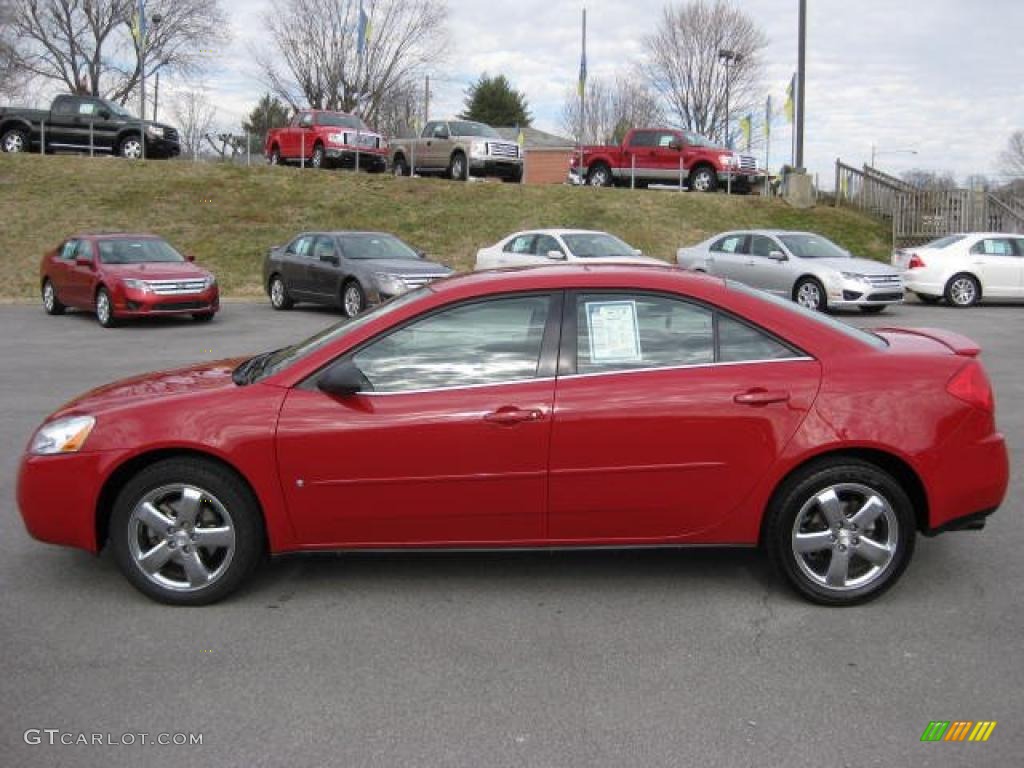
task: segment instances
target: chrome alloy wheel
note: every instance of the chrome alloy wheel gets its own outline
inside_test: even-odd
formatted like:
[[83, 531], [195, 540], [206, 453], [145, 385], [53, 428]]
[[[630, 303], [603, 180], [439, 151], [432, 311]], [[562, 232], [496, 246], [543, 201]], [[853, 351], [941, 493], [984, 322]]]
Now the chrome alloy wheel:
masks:
[[610, 185], [610, 173], [602, 166], [595, 169], [591, 172], [589, 182], [592, 187], [604, 187]]
[[135, 160], [136, 159], [140, 159], [142, 155], [142, 145], [140, 140], [135, 138], [129, 138], [124, 141], [121, 147], [121, 153], [124, 158]]
[[16, 131], [11, 131], [4, 136], [3, 151], [7, 153], [19, 153], [26, 150], [24, 136], [20, 133]]
[[819, 287], [815, 282], [807, 281], [802, 284], [797, 292], [797, 303], [802, 306], [808, 309], [817, 310], [821, 304], [821, 292]]
[[158, 586], [180, 592], [195, 591], [213, 584], [227, 571], [235, 551], [235, 531], [233, 521], [226, 507], [213, 495], [195, 485], [171, 484], [150, 491], [136, 504], [129, 518], [128, 542], [131, 559], [145, 577]]
[[950, 284], [950, 295], [953, 303], [959, 306], [968, 306], [974, 303], [977, 298], [977, 287], [975, 281], [969, 277], [964, 276], [956, 279]]
[[285, 288], [281, 279], [275, 278], [271, 283], [271, 302], [275, 308], [280, 308], [284, 305], [285, 299]]
[[343, 299], [345, 315], [351, 318], [356, 317], [362, 309], [363, 301], [362, 293], [359, 287], [354, 282], [345, 287]]
[[52, 284], [48, 279], [43, 286], [43, 302], [45, 310], [49, 313], [53, 313], [55, 306], [55, 292]]
[[100, 290], [97, 296], [96, 303], [96, 313], [100, 324], [105, 326], [110, 323], [112, 311], [109, 294], [104, 290]]
[[796, 517], [792, 531], [791, 544], [797, 565], [803, 574], [817, 584], [830, 590], [845, 592], [861, 588], [881, 579], [890, 568], [896, 555], [901, 533], [897, 517], [890, 502], [878, 491], [858, 483], [840, 483], [822, 489], [805, 503]]

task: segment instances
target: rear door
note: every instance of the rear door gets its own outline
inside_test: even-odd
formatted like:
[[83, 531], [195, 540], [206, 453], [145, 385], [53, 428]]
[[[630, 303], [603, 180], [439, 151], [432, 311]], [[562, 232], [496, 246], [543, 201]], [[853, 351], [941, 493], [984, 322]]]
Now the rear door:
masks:
[[724, 236], [713, 242], [709, 249], [707, 259], [708, 266], [711, 273], [718, 276], [742, 281], [746, 267], [748, 234], [744, 233], [732, 233]]
[[729, 515], [770, 469], [814, 402], [820, 379], [819, 364], [762, 330], [716, 309], [675, 296], [624, 291], [569, 294], [551, 439], [549, 536], [556, 541], [602, 543], [651, 543], [688, 538], [695, 539]]
[[972, 266], [982, 283], [982, 296], [1008, 298], [1020, 295], [1021, 287], [1021, 270], [1022, 260], [1018, 253], [1015, 237], [988, 237], [980, 240], [971, 247]]
[[505, 244], [499, 257], [499, 266], [523, 266], [537, 263], [537, 259], [534, 253], [534, 243], [538, 235], [532, 231], [515, 236]]
[[310, 287], [307, 272], [308, 261], [313, 247], [314, 235], [303, 235], [294, 239], [285, 249], [281, 258], [281, 273], [289, 292], [295, 295], [308, 298], [313, 294]]
[[74, 255], [68, 262], [68, 269], [67, 282], [71, 305], [78, 307], [91, 307], [93, 302], [92, 289], [95, 281], [97, 266], [95, 249], [92, 241], [88, 239], [79, 239], [76, 244]]
[[52, 105], [50, 114], [45, 126], [46, 142], [48, 146], [58, 149], [78, 148], [80, 144], [80, 139], [78, 135], [78, 105], [79, 101], [76, 97], [68, 95], [55, 97]]
[[47, 259], [46, 273], [54, 287], [58, 299], [64, 304], [71, 306], [75, 306], [72, 299], [73, 289], [70, 283], [71, 279], [71, 268], [74, 263], [75, 255], [79, 241], [73, 238], [66, 241], [56, 250], [55, 254]]
[[625, 157], [627, 165], [621, 170], [622, 178], [628, 182], [631, 178], [635, 162], [636, 179], [640, 180], [649, 181], [657, 178], [658, 170], [658, 156], [657, 145], [659, 132], [651, 130], [637, 130], [632, 133]]

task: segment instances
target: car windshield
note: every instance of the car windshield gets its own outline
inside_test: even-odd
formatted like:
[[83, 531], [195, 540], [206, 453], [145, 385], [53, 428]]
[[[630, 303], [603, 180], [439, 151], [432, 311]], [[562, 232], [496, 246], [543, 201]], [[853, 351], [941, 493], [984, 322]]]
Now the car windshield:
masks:
[[603, 258], [627, 256], [631, 257], [636, 255], [635, 249], [616, 237], [605, 233], [581, 233], [563, 235], [562, 238], [568, 246], [573, 255], [578, 258]]
[[821, 312], [806, 308], [790, 300], [753, 288], [742, 283], [728, 279], [724, 282], [732, 290], [750, 295], [800, 316], [804, 320], [826, 326], [844, 335], [877, 348], [886, 348], [888, 343], [885, 339], [871, 332], [857, 328]]
[[135, 118], [135, 116], [121, 105], [106, 99], [100, 101], [112, 114], [127, 118]]
[[683, 131], [687, 144], [694, 146], [711, 147], [717, 146], [713, 141], [699, 134], [689, 131]]
[[355, 259], [420, 259], [418, 253], [397, 238], [389, 235], [379, 234], [353, 234], [338, 236], [337, 240], [346, 258]]
[[427, 285], [377, 305], [353, 319], [345, 320], [331, 326], [299, 343], [252, 358], [238, 367], [235, 372], [235, 383], [243, 383], [239, 374], [248, 366], [257, 365], [244, 379], [244, 384], [258, 381], [285, 370], [297, 362], [327, 345], [341, 339], [372, 321], [389, 314], [419, 299], [431, 290]]
[[449, 124], [450, 126], [451, 135], [463, 137], [468, 136], [501, 139], [500, 134], [494, 129], [487, 125], [480, 123], [465, 121], [454, 121]]
[[965, 235], [952, 235], [937, 239], [926, 244], [923, 248], [934, 249], [942, 249], [959, 242], [965, 239]]
[[99, 245], [100, 261], [105, 264], [172, 263], [186, 262], [185, 258], [166, 242], [158, 239], [129, 239], [100, 240]]
[[364, 131], [370, 131], [369, 127], [358, 117], [341, 113], [319, 113], [316, 119], [318, 125], [330, 127], [341, 127]]
[[849, 258], [850, 254], [824, 237], [808, 234], [781, 235], [780, 238], [792, 254], [799, 258], [811, 259], [818, 258]]

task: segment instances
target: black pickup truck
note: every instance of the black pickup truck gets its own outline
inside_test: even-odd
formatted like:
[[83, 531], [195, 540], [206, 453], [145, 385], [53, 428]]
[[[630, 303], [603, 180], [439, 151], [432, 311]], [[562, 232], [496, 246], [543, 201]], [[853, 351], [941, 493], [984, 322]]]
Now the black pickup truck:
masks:
[[[89, 152], [91, 146], [93, 153], [114, 154], [133, 159], [142, 157], [142, 133], [139, 119], [114, 102], [97, 97], [73, 95], [59, 95], [53, 100], [50, 111], [13, 108], [0, 108], [0, 150], [10, 153], [44, 150], [48, 152]], [[179, 134], [172, 126], [146, 120], [144, 132], [146, 158], [170, 158], [180, 154]], [[40, 147], [45, 140], [45, 148]]]

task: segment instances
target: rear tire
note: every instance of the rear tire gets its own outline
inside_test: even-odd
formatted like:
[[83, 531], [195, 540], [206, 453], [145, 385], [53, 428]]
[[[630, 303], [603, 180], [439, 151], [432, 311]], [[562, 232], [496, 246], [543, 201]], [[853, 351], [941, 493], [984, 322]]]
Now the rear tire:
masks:
[[874, 465], [852, 458], [836, 457], [812, 463], [786, 480], [776, 493], [767, 512], [763, 532], [763, 543], [775, 568], [800, 595], [814, 603], [833, 606], [855, 605], [879, 597], [897, 581], [909, 563], [914, 550], [916, 531], [914, 510], [907, 494], [891, 476]]
[[269, 282], [269, 293], [271, 302], [273, 309], [281, 311], [289, 310], [294, 306], [294, 302], [288, 293], [287, 288], [281, 276], [274, 274]]
[[46, 279], [43, 284], [42, 291], [42, 298], [44, 309], [48, 315], [60, 315], [64, 314], [66, 307], [59, 300], [55, 288], [50, 280]]
[[97, 320], [102, 327], [107, 328], [112, 328], [117, 326], [117, 319], [114, 312], [112, 300], [106, 288], [102, 287], [97, 291], [95, 305]]
[[946, 285], [945, 296], [947, 303], [955, 307], [964, 308], [976, 305], [981, 300], [981, 288], [977, 279], [971, 275], [964, 273], [953, 276]]
[[160, 602], [176, 605], [203, 605], [218, 601], [236, 589], [258, 564], [264, 552], [265, 532], [258, 502], [246, 484], [230, 470], [207, 460], [194, 458], [175, 458], [158, 462], [143, 469], [128, 482], [117, 497], [110, 520], [110, 543], [116, 563], [129, 582], [145, 595]]

